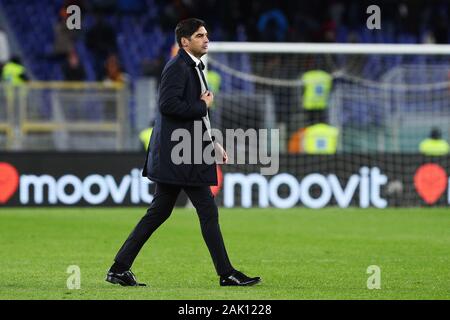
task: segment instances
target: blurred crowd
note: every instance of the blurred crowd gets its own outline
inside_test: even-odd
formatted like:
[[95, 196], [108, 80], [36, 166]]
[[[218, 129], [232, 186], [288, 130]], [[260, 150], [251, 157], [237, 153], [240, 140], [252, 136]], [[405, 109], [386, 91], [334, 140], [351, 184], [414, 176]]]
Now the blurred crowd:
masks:
[[[163, 9], [161, 23], [168, 29], [172, 29], [178, 20], [192, 16], [198, 16], [205, 20], [212, 30], [213, 37], [228, 41], [244, 40], [251, 41], [325, 42], [333, 42], [337, 40], [337, 31], [340, 26], [349, 31], [347, 37], [343, 42], [359, 42], [357, 31], [365, 27], [368, 16], [366, 9], [375, 1], [357, 0], [326, 0], [304, 1], [275, 0], [251, 1], [230, 0], [226, 1], [212, 0], [195, 1], [189, 0], [175, 0], [171, 1], [158, 1]], [[396, 36], [403, 34], [409, 34], [417, 38], [421, 42], [447, 43], [449, 39], [449, 2], [445, 0], [426, 1], [422, 0], [382, 0], [374, 2], [381, 8], [382, 22], [382, 29], [391, 32]]]
[[90, 51], [93, 60], [93, 64], [96, 81], [125, 82], [127, 77], [123, 71], [120, 62], [117, 45], [117, 36], [113, 28], [106, 19], [106, 15], [122, 12], [124, 13], [128, 11], [135, 13], [133, 3], [137, 4], [143, 1], [113, 1], [105, 0], [99, 1], [65, 0], [63, 5], [59, 11], [59, 21], [54, 27], [54, 39], [53, 58], [63, 60], [62, 65], [64, 80], [71, 81], [82, 81], [86, 80], [85, 68], [82, 65], [75, 47], [76, 40], [81, 36], [81, 32], [77, 30], [69, 30], [66, 26], [66, 20], [68, 16], [66, 8], [72, 5], [76, 5], [80, 7], [82, 12], [86, 11], [95, 16], [95, 22], [84, 35], [84, 39], [86, 46]]
[[[366, 11], [373, 1], [359, 0], [325, 0], [305, 1], [271, 0], [248, 1], [232, 0], [223, 1], [215, 0], [82, 0], [64, 0], [58, 10], [59, 21], [54, 25], [52, 51], [45, 57], [55, 61], [60, 66], [65, 80], [82, 81], [87, 79], [86, 70], [74, 44], [81, 38], [89, 52], [95, 81], [126, 81], [127, 76], [120, 60], [121, 56], [118, 51], [116, 28], [110, 24], [108, 17], [124, 15], [135, 16], [139, 22], [143, 33], [157, 26], [163, 30], [167, 38], [172, 38], [175, 26], [180, 20], [195, 16], [206, 21], [210, 37], [214, 41], [319, 42], [363, 42], [368, 40], [361, 39], [362, 31], [367, 31], [366, 22], [369, 15]], [[449, 43], [449, 20], [450, 4], [448, 0], [427, 1], [423, 0], [381, 0], [376, 2], [381, 9], [381, 33], [388, 34], [393, 42], [402, 42], [405, 35], [417, 43]], [[65, 23], [68, 16], [66, 8], [71, 5], [80, 6], [84, 17], [89, 14], [95, 21], [86, 31], [69, 30]], [[144, 76], [158, 76], [164, 63], [168, 57], [168, 48], [160, 48], [161, 55], [154, 57], [144, 57], [141, 70]], [[9, 54], [7, 40], [4, 32], [0, 29], [0, 65], [6, 63]], [[156, 16], [148, 15], [150, 5], [158, 11]]]

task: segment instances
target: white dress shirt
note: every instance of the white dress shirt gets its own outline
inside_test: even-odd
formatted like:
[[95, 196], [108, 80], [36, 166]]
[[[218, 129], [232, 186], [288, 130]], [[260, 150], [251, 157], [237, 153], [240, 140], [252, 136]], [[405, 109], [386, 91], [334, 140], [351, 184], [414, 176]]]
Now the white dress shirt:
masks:
[[[200, 74], [200, 72], [203, 72], [200, 68], [199, 66], [201, 62], [201, 60], [194, 56], [186, 50], [186, 52], [192, 59], [195, 63], [196, 64], [196, 68], [195, 68], [198, 74], [199, 79], [201, 86], [201, 94], [202, 94], [207, 91], [207, 87], [205, 86], [208, 85], [204, 83]], [[212, 142], [211, 127], [209, 116], [207, 111], [206, 117], [202, 117], [202, 118], [205, 125], [207, 129], [209, 136]], [[203, 78], [206, 79], [206, 77]]]

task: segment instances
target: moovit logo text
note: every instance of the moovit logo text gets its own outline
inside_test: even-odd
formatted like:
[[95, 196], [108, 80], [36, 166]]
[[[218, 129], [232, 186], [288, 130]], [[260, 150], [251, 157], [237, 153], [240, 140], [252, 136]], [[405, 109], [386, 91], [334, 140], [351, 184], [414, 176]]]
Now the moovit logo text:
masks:
[[129, 193], [131, 203], [136, 204], [143, 202], [148, 203], [152, 202], [153, 196], [149, 192], [149, 185], [153, 183], [146, 178], [141, 177], [141, 170], [137, 169], [132, 169], [130, 174], [123, 176], [121, 180], [117, 182], [112, 175], [105, 175], [93, 174], [88, 176], [83, 179], [71, 174], [64, 175], [58, 178], [48, 175], [21, 175], [20, 180], [20, 204], [62, 204], [71, 205], [79, 203], [84, 200], [87, 204], [97, 205], [106, 202], [109, 197], [117, 204], [122, 204]]
[[[359, 206], [363, 208], [368, 208], [371, 204], [378, 208], [385, 208], [387, 205], [387, 200], [381, 197], [381, 187], [388, 182], [387, 176], [381, 173], [380, 169], [376, 167], [370, 169], [366, 167], [362, 167], [359, 171], [359, 175], [355, 174], [351, 175], [346, 185], [342, 186], [338, 178], [335, 174], [325, 175], [314, 173], [305, 176], [300, 181], [293, 175], [286, 173], [277, 174], [269, 180], [265, 177], [256, 173], [246, 175], [239, 173], [229, 173], [225, 175], [224, 182], [224, 205], [227, 207], [235, 207], [236, 186], [240, 185], [241, 195], [241, 204], [244, 208], [253, 206], [252, 197], [252, 190], [256, 188], [258, 195], [258, 207], [267, 207], [271, 205], [278, 208], [287, 208], [294, 207], [300, 202], [307, 207], [312, 208], [320, 208], [324, 207], [330, 203], [333, 197], [338, 205], [343, 208], [348, 207], [355, 196], [357, 190], [359, 187]], [[284, 198], [279, 195], [278, 191], [281, 185], [285, 185], [289, 188], [288, 196]], [[310, 191], [313, 186], [319, 187], [321, 191], [320, 195], [316, 198], [311, 195]]]

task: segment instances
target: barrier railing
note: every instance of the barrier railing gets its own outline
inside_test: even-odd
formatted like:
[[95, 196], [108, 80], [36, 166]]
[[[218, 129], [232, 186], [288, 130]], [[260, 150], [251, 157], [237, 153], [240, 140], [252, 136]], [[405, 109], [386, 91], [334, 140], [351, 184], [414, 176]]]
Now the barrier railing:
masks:
[[5, 86], [0, 84], [0, 148], [5, 149], [10, 149], [14, 142], [14, 102], [13, 100], [14, 94], [12, 94], [12, 88], [6, 90]]
[[0, 87], [1, 106], [0, 117], [0, 132], [6, 136], [6, 142], [2, 148], [20, 150], [20, 149], [33, 150], [123, 150], [125, 143], [125, 133], [128, 123], [127, 119], [128, 95], [127, 87], [120, 83], [63, 82], [30, 82], [19, 87], [4, 86]]

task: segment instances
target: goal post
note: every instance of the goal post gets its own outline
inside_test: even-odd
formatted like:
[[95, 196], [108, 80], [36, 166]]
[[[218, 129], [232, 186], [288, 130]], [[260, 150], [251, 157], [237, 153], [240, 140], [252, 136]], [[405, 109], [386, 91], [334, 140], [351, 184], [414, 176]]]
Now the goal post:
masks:
[[387, 55], [391, 54], [412, 55], [422, 54], [425, 55], [450, 55], [450, 45], [434, 44], [363, 44], [341, 43], [279, 43], [257, 42], [211, 42], [209, 45], [209, 54], [220, 53], [218, 52], [229, 53], [286, 53], [284, 54], [293, 53], [305, 53], [354, 54], [376, 54]]
[[[280, 172], [293, 176], [300, 182], [308, 175], [321, 175], [326, 180], [316, 180], [304, 196], [314, 201], [332, 194], [327, 204], [343, 206], [354, 204], [363, 206], [412, 205], [450, 204], [449, 177], [450, 173], [449, 156], [446, 152], [424, 152], [419, 145], [433, 134], [440, 136], [440, 140], [450, 142], [450, 45], [416, 44], [364, 44], [211, 42], [206, 60], [208, 72], [219, 74], [220, 86], [215, 95], [215, 105], [211, 115], [213, 125], [223, 131], [228, 128], [276, 128], [280, 130]], [[235, 165], [223, 169], [250, 174], [256, 170], [252, 165]], [[292, 189], [281, 185], [276, 196], [283, 201], [292, 196]], [[438, 177], [439, 187], [431, 186], [430, 177]], [[243, 145], [241, 149], [247, 152], [253, 149]], [[332, 127], [336, 135], [325, 132]], [[349, 200], [345, 197], [351, 193], [356, 195]], [[375, 185], [384, 181], [377, 192]], [[297, 206], [302, 203], [301, 195], [298, 203], [292, 200]], [[369, 196], [363, 195], [366, 188]], [[428, 163], [436, 166], [426, 167]], [[376, 182], [377, 176], [383, 176]]]

